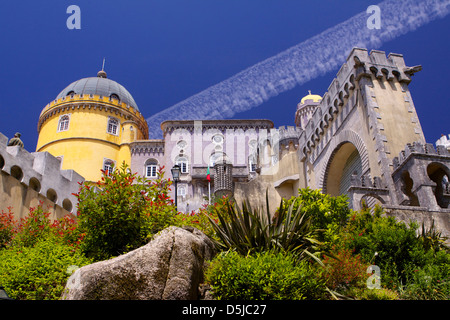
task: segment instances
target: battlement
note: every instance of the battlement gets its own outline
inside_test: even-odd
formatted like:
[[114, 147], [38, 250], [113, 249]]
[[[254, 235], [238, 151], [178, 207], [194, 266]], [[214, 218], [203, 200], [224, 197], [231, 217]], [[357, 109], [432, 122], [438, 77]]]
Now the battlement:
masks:
[[423, 144], [418, 142], [414, 142], [413, 144], [407, 144], [404, 150], [400, 151], [399, 156], [393, 159], [393, 163], [394, 171], [407, 161], [412, 154], [434, 156], [445, 156], [449, 157], [450, 153], [444, 145], [437, 145], [436, 148], [430, 143]]
[[351, 180], [351, 184], [350, 182], [351, 187], [367, 188], [382, 189], [387, 189], [387, 185], [386, 184], [382, 179], [381, 177], [375, 177], [371, 179], [370, 175], [363, 175], [359, 177], [356, 175], [352, 175]]
[[146, 134], [148, 131], [148, 125], [143, 115], [136, 109], [132, 106], [113, 98], [99, 95], [87, 94], [74, 94], [54, 100], [45, 106], [40, 115], [38, 125], [38, 132], [39, 132], [43, 124], [47, 119], [60, 112], [66, 110], [71, 110], [83, 108], [103, 110], [119, 114], [125, 118], [128, 118], [132, 116], [138, 119], [140, 130]]
[[279, 138], [280, 142], [284, 140], [291, 139], [298, 139], [303, 131], [300, 127], [290, 126], [284, 127], [286, 126], [280, 126], [278, 129], [279, 134]]
[[77, 198], [71, 193], [77, 193], [79, 189], [79, 183], [84, 182], [84, 178], [73, 170], [60, 170], [61, 161], [47, 152], [36, 152], [30, 153], [23, 148], [16, 146], [7, 146], [8, 138], [0, 132], [0, 170], [13, 177], [18, 180], [21, 184], [27, 186], [66, 210], [72, 213], [77, 203]]

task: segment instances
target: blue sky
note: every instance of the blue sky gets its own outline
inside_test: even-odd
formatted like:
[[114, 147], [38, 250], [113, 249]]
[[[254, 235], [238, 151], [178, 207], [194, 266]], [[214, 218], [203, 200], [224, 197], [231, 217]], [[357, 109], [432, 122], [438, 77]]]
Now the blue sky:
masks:
[[[0, 112], [0, 132], [11, 138], [16, 131], [20, 131], [27, 150], [34, 151], [37, 143], [37, 121], [42, 108], [57, 96], [59, 92], [72, 82], [85, 77], [96, 76], [105, 56], [108, 78], [117, 81], [129, 90], [146, 118], [210, 87], [257, 63], [304, 41], [358, 14], [379, 1], [347, 0], [302, 1], [296, 0], [134, 0], [124, 1], [102, 0], [89, 1], [75, 0], [67, 1], [59, 0], [21, 1], [0, 2]], [[450, 133], [448, 125], [450, 121], [447, 76], [450, 72], [450, 14], [377, 47], [368, 48], [403, 54], [408, 66], [422, 64], [423, 70], [414, 76], [410, 89], [427, 141], [434, 143], [441, 135]], [[338, 68], [305, 84], [283, 93], [248, 111], [236, 114], [234, 118], [248, 119], [259, 118], [271, 119], [276, 126], [293, 125], [296, 105], [308, 90], [323, 96], [337, 72]], [[78, 5], [81, 10], [81, 30], [69, 30], [66, 26], [67, 15], [66, 10], [69, 5]]]

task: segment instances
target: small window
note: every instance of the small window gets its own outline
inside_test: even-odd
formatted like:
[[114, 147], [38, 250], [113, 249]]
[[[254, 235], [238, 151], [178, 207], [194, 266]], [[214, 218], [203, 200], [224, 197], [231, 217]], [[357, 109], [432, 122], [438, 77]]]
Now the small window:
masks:
[[181, 186], [176, 189], [178, 189], [177, 192], [177, 196], [186, 196], [186, 188], [183, 186]]
[[118, 135], [119, 130], [118, 132], [119, 123], [118, 119], [111, 117], [110, 117], [108, 121], [108, 124], [107, 131], [109, 134]]
[[186, 157], [178, 157], [176, 161], [175, 160], [175, 164], [180, 166], [181, 170], [181, 173], [187, 173], [189, 172], [188, 168], [189, 166], [188, 161]]
[[120, 101], [119, 96], [116, 94], [111, 94], [110, 97], [111, 100], [116, 100]]
[[256, 172], [257, 167], [257, 163], [255, 158], [253, 157], [249, 157], [249, 171], [252, 172]]
[[75, 94], [75, 92], [73, 91], [69, 91], [66, 96], [71, 96], [73, 99], [73, 97]]
[[104, 170], [106, 175], [111, 175], [113, 172], [115, 165], [114, 161], [109, 159], [105, 159], [104, 162], [103, 166], [103, 170]]
[[59, 119], [58, 128], [57, 132], [67, 131], [69, 127], [70, 117], [69, 115], [61, 115]]
[[148, 159], [145, 165], [145, 177], [152, 178], [156, 178], [158, 174], [158, 170], [159, 168], [157, 160], [153, 159]]

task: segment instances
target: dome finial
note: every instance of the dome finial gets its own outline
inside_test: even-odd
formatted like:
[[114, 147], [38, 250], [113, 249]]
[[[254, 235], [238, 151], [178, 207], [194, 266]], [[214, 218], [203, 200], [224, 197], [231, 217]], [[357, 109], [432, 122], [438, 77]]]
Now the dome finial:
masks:
[[105, 71], [104, 72], [105, 59], [105, 58], [103, 59], [102, 70], [98, 72], [97, 77], [103, 78], [107, 78], [107, 75]]

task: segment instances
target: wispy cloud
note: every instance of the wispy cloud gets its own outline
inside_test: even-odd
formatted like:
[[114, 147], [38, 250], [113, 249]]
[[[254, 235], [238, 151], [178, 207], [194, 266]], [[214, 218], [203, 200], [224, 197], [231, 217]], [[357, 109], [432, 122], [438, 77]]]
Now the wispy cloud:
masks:
[[176, 118], [177, 120], [218, 119], [230, 118], [239, 113], [260, 105], [271, 98], [296, 86], [304, 84], [310, 80], [336, 69], [343, 63], [353, 47], [376, 48], [385, 42], [412, 31], [438, 18], [444, 17], [450, 13], [450, 0], [387, 0], [378, 4], [381, 10], [381, 29], [367, 29], [367, 20], [370, 15], [365, 11], [311, 38], [276, 55], [252, 66], [231, 77], [152, 116], [147, 119], [150, 129], [150, 135], [155, 139], [160, 133], [159, 126], [162, 121]]

